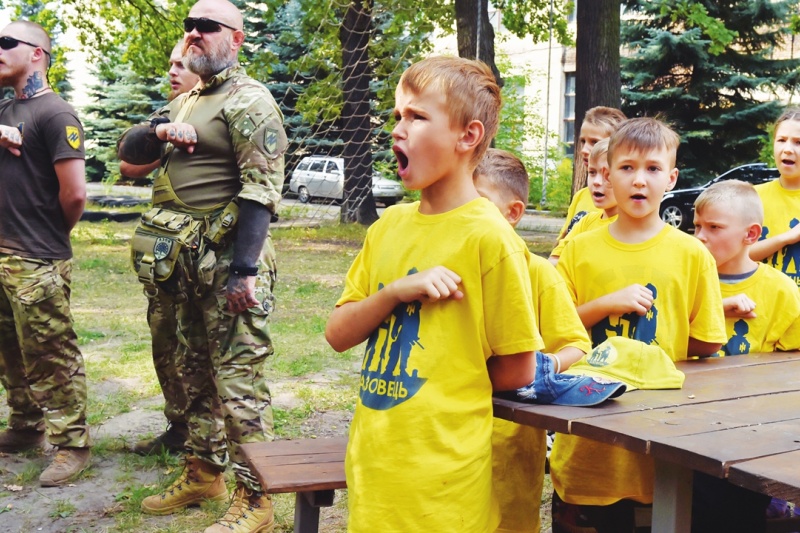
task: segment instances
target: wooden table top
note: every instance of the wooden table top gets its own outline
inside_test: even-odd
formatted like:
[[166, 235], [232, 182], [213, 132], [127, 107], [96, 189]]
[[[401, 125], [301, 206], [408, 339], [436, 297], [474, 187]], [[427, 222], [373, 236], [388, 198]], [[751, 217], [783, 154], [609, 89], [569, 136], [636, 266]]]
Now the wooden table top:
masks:
[[494, 399], [495, 416], [523, 424], [576, 435], [623, 447], [632, 451], [651, 454], [655, 458], [730, 480], [736, 484], [792, 501], [800, 500], [800, 352], [786, 352], [683, 361], [676, 364], [686, 375], [684, 386], [678, 390], [635, 390], [595, 407], [573, 407], [525, 404]]

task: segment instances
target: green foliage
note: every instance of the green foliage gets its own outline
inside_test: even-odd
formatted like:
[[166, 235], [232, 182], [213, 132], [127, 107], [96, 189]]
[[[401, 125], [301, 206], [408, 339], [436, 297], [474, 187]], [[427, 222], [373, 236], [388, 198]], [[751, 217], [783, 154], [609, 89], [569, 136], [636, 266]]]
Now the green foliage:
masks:
[[127, 0], [123, 2], [103, 0], [60, 0], [64, 6], [64, 21], [78, 30], [81, 47], [88, 52], [90, 59], [93, 63], [123, 63], [130, 66], [133, 71], [145, 78], [150, 78], [162, 75], [172, 49], [183, 35], [181, 22], [196, 0], [167, 0], [163, 2], [153, 2], [149, 0]]
[[[529, 204], [539, 207], [542, 203], [542, 184], [545, 173], [545, 164], [548, 169], [548, 182], [553, 178], [554, 162], [561, 159], [563, 150], [559, 143], [557, 132], [547, 132], [545, 122], [537, 111], [541, 106], [541, 94], [526, 95], [524, 89], [534, 85], [537, 77], [544, 77], [543, 73], [528, 68], [516, 73], [506, 57], [498, 56], [498, 67], [505, 81], [502, 91], [503, 105], [498, 133], [495, 139], [496, 148], [504, 149], [518, 156], [523, 162], [530, 177]], [[547, 163], [545, 162], [544, 149], [546, 134], [548, 138], [547, 147]], [[549, 207], [551, 203], [547, 190], [545, 193], [545, 206]]]
[[680, 187], [702, 182], [737, 165], [756, 161], [767, 138], [767, 129], [780, 112], [779, 94], [793, 94], [800, 82], [800, 60], [786, 57], [790, 36], [795, 24], [792, 15], [798, 13], [799, 0], [760, 0], [748, 2], [718, 2], [711, 0], [622, 0], [628, 14], [622, 23], [622, 41], [629, 52], [621, 57], [623, 109], [628, 116], [663, 116], [681, 136], [678, 160]]
[[87, 117], [83, 124], [91, 147], [87, 159], [87, 178], [92, 181], [116, 182], [119, 178], [119, 162], [116, 155], [116, 142], [125, 129], [144, 120], [156, 107], [166, 102], [158, 91], [159, 86], [148, 83], [137, 75], [127, 64], [103, 63], [96, 67], [98, 82], [89, 89], [96, 102], [85, 107], [84, 112]]
[[553, 5], [553, 10], [551, 14], [549, 1], [521, 0], [498, 0], [493, 3], [497, 9], [502, 10], [502, 22], [504, 27], [520, 38], [531, 37], [535, 43], [548, 41], [550, 24], [552, 23], [554, 36], [559, 43], [566, 45], [572, 44], [572, 39], [568, 29], [567, 16], [574, 10], [575, 2], [571, 0], [554, 0]]
[[565, 213], [571, 200], [572, 186], [572, 159], [568, 158], [563, 158], [558, 165], [555, 176], [551, 176], [546, 185], [547, 205], [551, 211]]

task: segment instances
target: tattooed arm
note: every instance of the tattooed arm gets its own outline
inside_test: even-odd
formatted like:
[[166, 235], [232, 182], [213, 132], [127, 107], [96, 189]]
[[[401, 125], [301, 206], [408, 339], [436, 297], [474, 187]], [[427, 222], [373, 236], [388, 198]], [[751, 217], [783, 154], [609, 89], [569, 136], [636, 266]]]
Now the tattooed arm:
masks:
[[117, 151], [120, 160], [136, 165], [147, 165], [160, 158], [162, 142], [159, 138], [151, 133], [149, 124], [145, 123], [131, 127], [123, 133], [118, 142]]
[[[250, 200], [241, 200], [233, 257], [232, 265], [243, 267], [250, 267], [258, 265], [258, 261], [267, 236], [271, 216], [271, 212], [266, 206]], [[227, 292], [228, 311], [235, 313], [240, 313], [249, 308], [259, 305], [258, 301], [255, 297], [255, 276], [244, 276], [231, 274], [228, 281]]]

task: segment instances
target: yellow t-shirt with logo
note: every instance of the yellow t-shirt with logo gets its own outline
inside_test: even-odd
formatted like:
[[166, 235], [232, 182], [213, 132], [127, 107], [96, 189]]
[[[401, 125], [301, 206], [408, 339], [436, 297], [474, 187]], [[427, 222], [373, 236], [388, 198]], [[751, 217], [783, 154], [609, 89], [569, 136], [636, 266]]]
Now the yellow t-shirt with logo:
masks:
[[[711, 343], [723, 343], [727, 340], [718, 278], [713, 257], [698, 240], [666, 224], [656, 236], [642, 243], [630, 244], [619, 242], [611, 236], [607, 227], [580, 234], [567, 244], [558, 264], [558, 271], [564, 276], [576, 306], [583, 304], [636, 283], [649, 287], [655, 294], [653, 306], [645, 316], [630, 314], [609, 317], [591, 328], [592, 345], [596, 346], [608, 337], [625, 336], [658, 345], [675, 361], [687, 359], [688, 337]], [[560, 497], [567, 503], [587, 505], [609, 505], [621, 499], [631, 499], [644, 503], [652, 503], [654, 468], [652, 458], [610, 445], [570, 435], [558, 435], [550, 455], [551, 480]]]
[[[761, 240], [777, 236], [788, 231], [800, 222], [800, 190], [790, 190], [782, 187], [779, 179], [755, 186], [764, 207], [764, 219], [762, 227]], [[800, 286], [800, 241], [784, 247], [765, 259], [764, 262], [782, 271], [794, 281], [796, 285]]]
[[559, 233], [559, 241], [567, 236], [575, 225], [585, 216], [589, 213], [599, 211], [594, 205], [588, 187], [584, 187], [576, 192], [571, 201], [567, 211], [566, 220], [564, 225]]
[[775, 269], [762, 264], [752, 276], [736, 283], [721, 283], [721, 291], [723, 299], [740, 294], [745, 294], [756, 303], [755, 318], [726, 317], [726, 327], [728, 339], [719, 352], [719, 356], [746, 354], [752, 352], [762, 352], [800, 350], [800, 293], [792, 279]]
[[551, 257], [560, 257], [564, 247], [568, 241], [581, 233], [609, 225], [612, 222], [617, 219], [616, 215], [610, 217], [604, 218], [604, 211], [595, 211], [589, 213], [578, 221], [573, 227], [567, 236], [558, 242], [551, 253]]
[[[500, 507], [501, 524], [496, 532], [537, 533], [540, 529], [540, 510], [546, 452], [546, 434], [544, 430], [495, 418], [492, 440], [493, 483]], [[537, 320], [544, 343], [544, 352], [555, 353], [566, 347], [575, 347], [587, 353], [591, 348], [588, 335], [581, 322], [563, 279], [549, 261], [536, 255], [530, 255], [529, 267], [533, 298]]]
[[424, 531], [482, 533], [494, 531], [499, 519], [491, 485], [492, 389], [485, 362], [492, 354], [505, 355], [539, 349], [543, 346], [532, 307], [527, 248], [492, 203], [482, 197], [441, 215], [419, 214], [419, 202], [390, 207], [369, 230], [362, 249], [347, 274], [345, 290], [337, 305], [360, 301], [394, 280], [441, 264], [460, 275], [464, 299], [399, 304], [368, 339], [361, 372], [359, 396], [351, 427], [345, 465], [348, 488], [349, 532], [401, 532]]

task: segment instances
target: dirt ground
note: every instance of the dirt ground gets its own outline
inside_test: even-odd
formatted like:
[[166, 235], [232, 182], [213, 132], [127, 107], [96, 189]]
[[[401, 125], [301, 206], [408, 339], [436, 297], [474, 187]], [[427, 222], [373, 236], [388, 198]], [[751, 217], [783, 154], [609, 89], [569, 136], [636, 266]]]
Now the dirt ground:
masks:
[[[131, 454], [119, 450], [94, 454], [90, 469], [76, 482], [65, 487], [43, 488], [38, 486], [38, 475], [50, 463], [52, 453], [0, 454], [0, 533], [34, 533], [103, 532], [116, 530], [115, 516], [121, 511], [121, 503], [132, 486], [155, 485], [163, 474], [158, 467], [146, 469], [130, 467]], [[160, 433], [165, 427], [165, 419], [159, 408], [164, 402], [160, 397], [154, 397], [130, 407], [130, 412], [115, 417], [91, 429], [94, 442], [112, 439], [114, 444], [129, 446], [143, 435]], [[345, 435], [350, 421], [350, 412], [337, 412], [314, 413], [303, 425], [302, 434], [323, 437]], [[290, 408], [296, 400], [282, 389], [281, 383], [272, 383], [274, 405]], [[167, 517], [146, 517], [148, 526], [158, 529], [159, 524], [167, 527], [171, 519]], [[7, 410], [4, 405], [0, 410], [0, 419], [7, 417]], [[90, 390], [88, 394], [102, 394], [102, 391]]]

